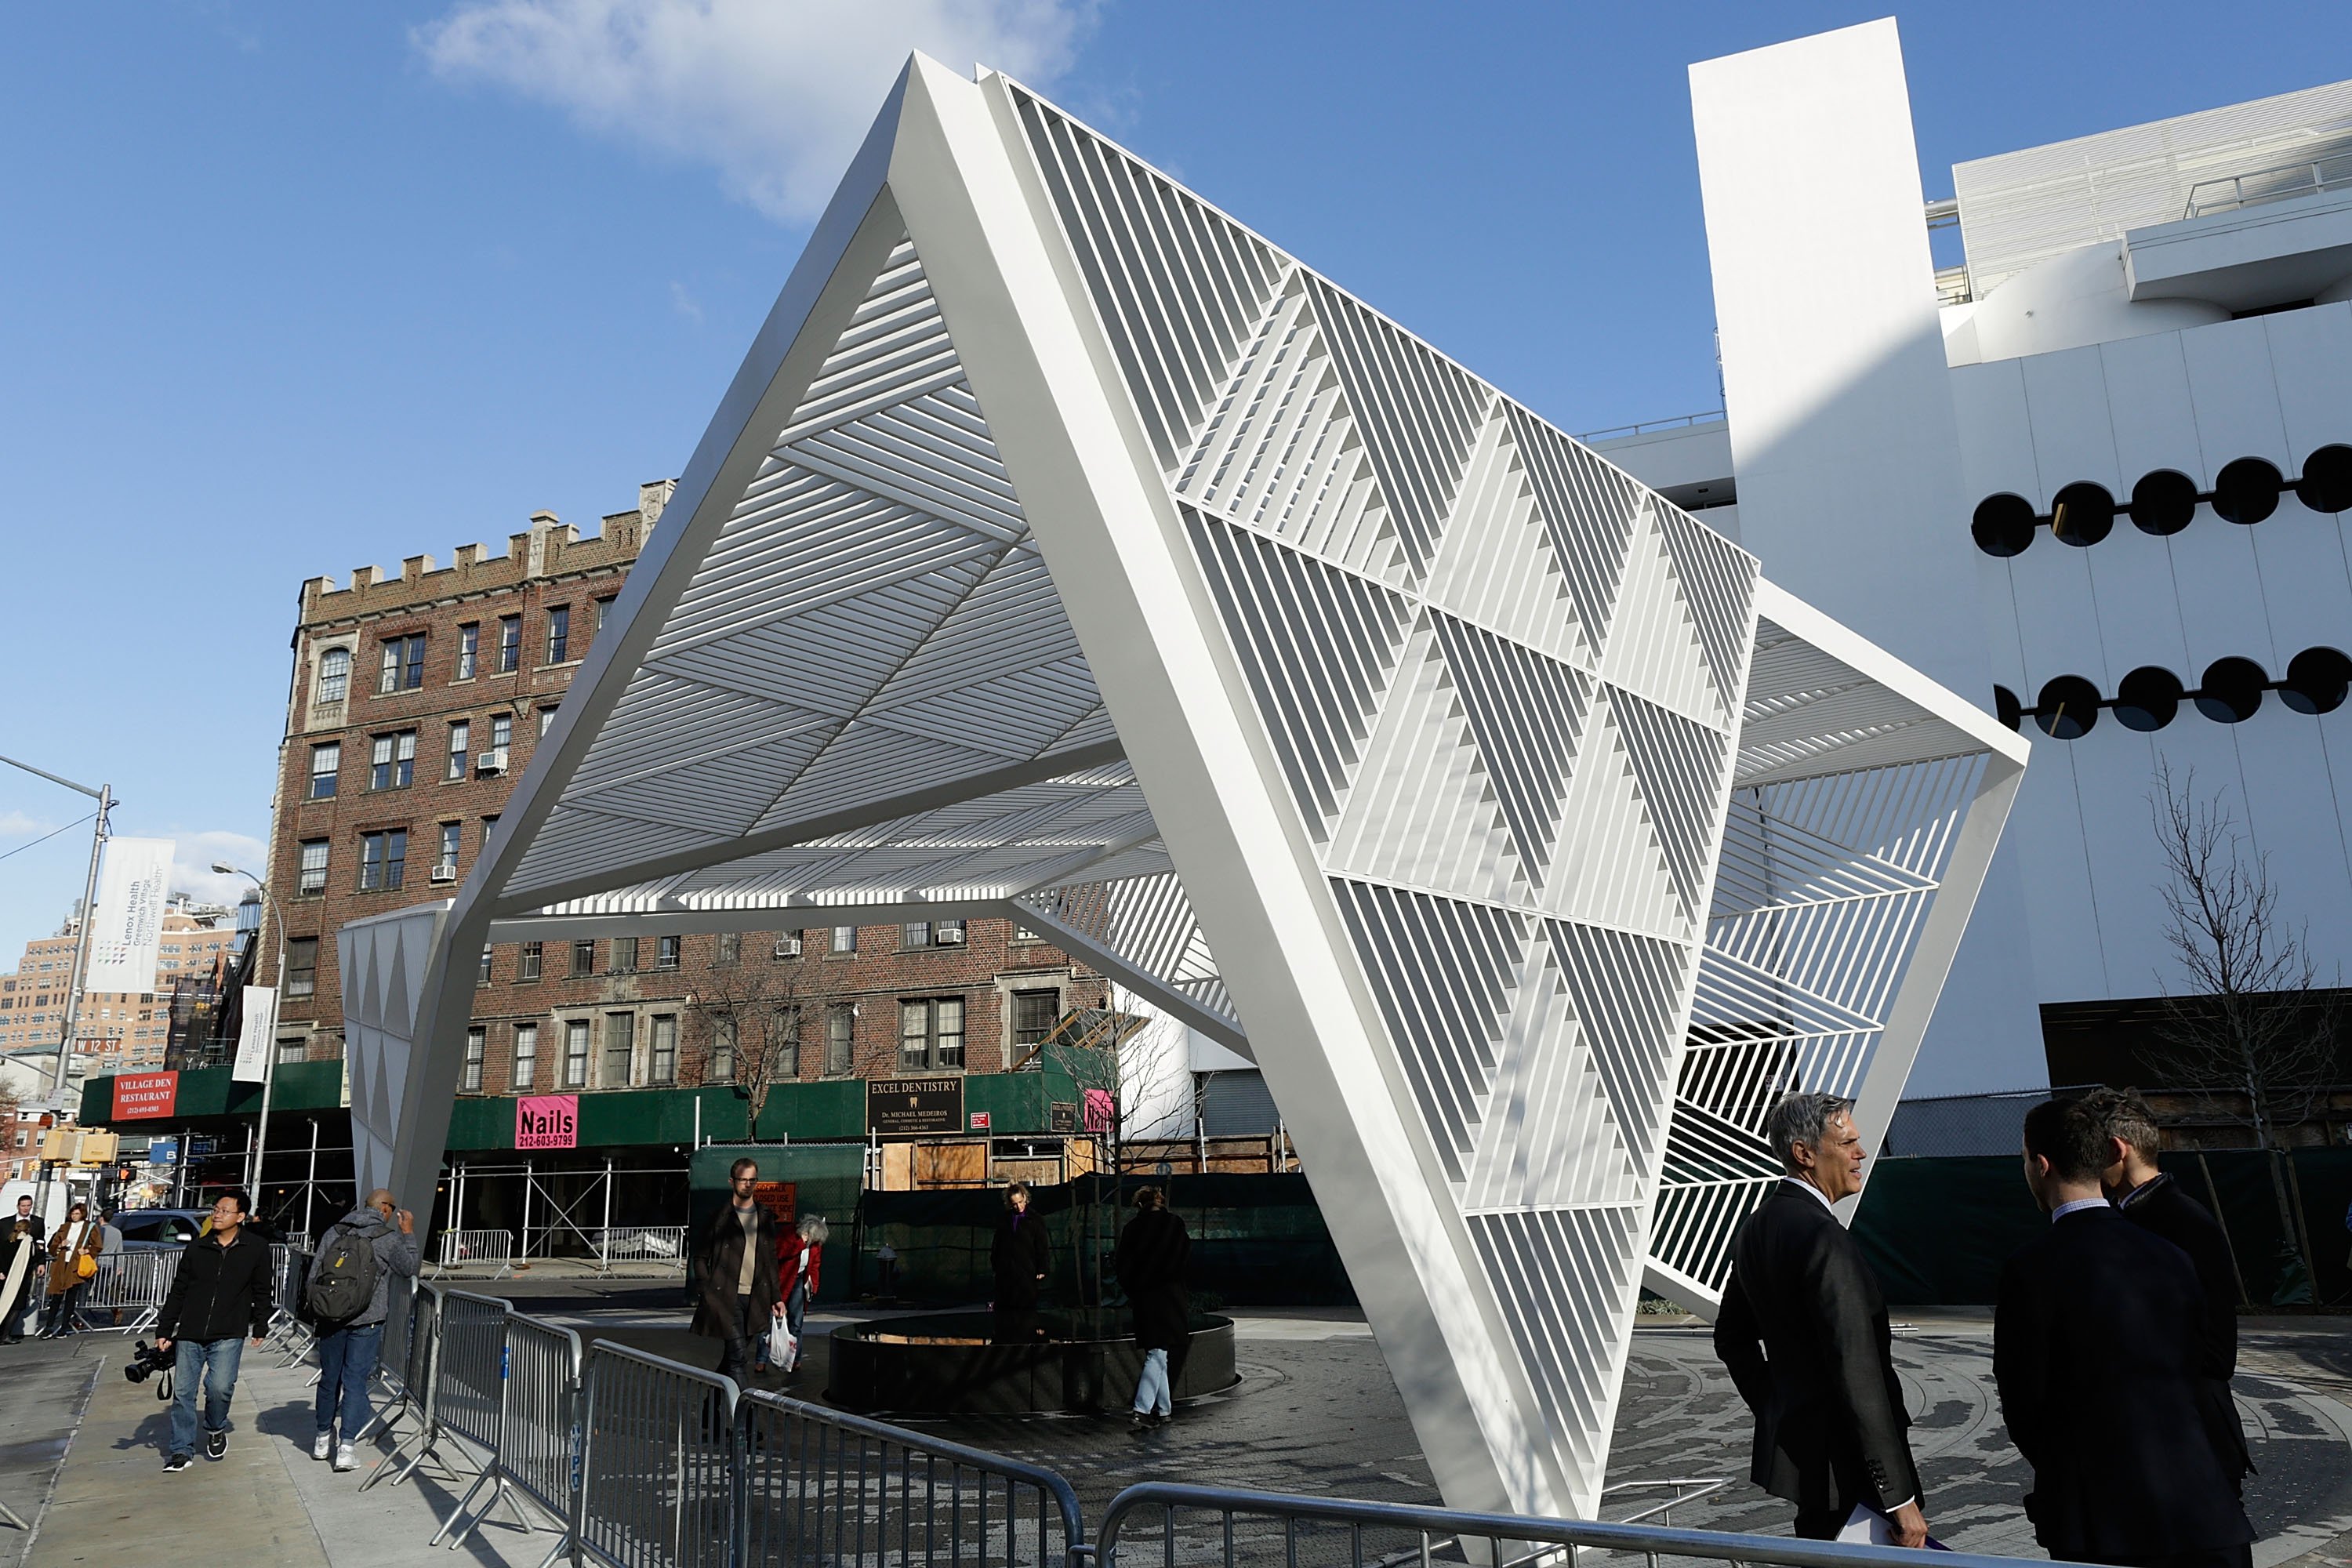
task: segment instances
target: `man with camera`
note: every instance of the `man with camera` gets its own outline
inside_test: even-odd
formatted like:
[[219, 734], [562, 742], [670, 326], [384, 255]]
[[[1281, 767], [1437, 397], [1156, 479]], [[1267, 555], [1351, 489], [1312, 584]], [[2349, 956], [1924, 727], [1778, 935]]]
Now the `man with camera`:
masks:
[[215, 1200], [209, 1232], [186, 1245], [178, 1272], [157, 1317], [157, 1349], [175, 1352], [171, 1448], [163, 1469], [173, 1474], [190, 1468], [198, 1437], [197, 1391], [201, 1381], [205, 1400], [202, 1426], [207, 1458], [218, 1460], [226, 1455], [229, 1415], [245, 1336], [261, 1345], [272, 1313], [272, 1256], [267, 1243], [246, 1228], [249, 1202], [242, 1189], [231, 1189]]
[[[317, 1342], [320, 1371], [314, 1408], [313, 1460], [332, 1460], [332, 1469], [343, 1473], [356, 1468], [356, 1439], [373, 1418], [368, 1388], [377, 1367], [394, 1277], [416, 1278], [420, 1260], [413, 1212], [398, 1208], [391, 1192], [378, 1188], [323, 1237], [304, 1290], [304, 1301], [321, 1329]], [[336, 1442], [336, 1422], [341, 1417], [341, 1441]]]

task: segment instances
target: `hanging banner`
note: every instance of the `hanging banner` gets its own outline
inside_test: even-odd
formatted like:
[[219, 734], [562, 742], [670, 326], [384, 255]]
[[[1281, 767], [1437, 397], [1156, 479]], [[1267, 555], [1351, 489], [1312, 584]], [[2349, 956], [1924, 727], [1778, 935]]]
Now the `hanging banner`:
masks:
[[150, 993], [155, 989], [158, 973], [160, 931], [175, 846], [171, 839], [116, 837], [107, 840], [89, 945], [89, 963], [83, 984], [85, 992]]
[[240, 1033], [232, 1077], [234, 1081], [262, 1082], [267, 1075], [270, 1051], [274, 1048], [278, 991], [274, 986], [247, 986], [243, 987]]

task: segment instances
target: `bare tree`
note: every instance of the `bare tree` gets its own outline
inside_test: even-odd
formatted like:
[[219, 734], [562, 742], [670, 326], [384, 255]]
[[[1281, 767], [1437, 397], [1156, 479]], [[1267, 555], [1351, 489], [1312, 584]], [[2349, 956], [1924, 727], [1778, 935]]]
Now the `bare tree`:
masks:
[[[696, 992], [689, 1007], [701, 1023], [705, 1037], [705, 1084], [730, 1084], [749, 1101], [749, 1136], [757, 1140], [760, 1119], [773, 1084], [782, 1077], [797, 1078], [801, 1018], [805, 1010], [797, 969], [762, 970], [742, 965], [712, 971], [709, 980]], [[727, 1069], [724, 1077], [712, 1076], [722, 1062]]]
[[2159, 762], [2152, 803], [2154, 826], [2171, 877], [2159, 889], [2165, 910], [2163, 935], [2188, 988], [2178, 994], [2158, 976], [2168, 1004], [2152, 1061], [2169, 1087], [2188, 1091], [2223, 1115], [2241, 1102], [2268, 1162], [2284, 1249], [2294, 1253], [2313, 1278], [2283, 1163], [2284, 1131], [2308, 1120], [2333, 1083], [2336, 1062], [2336, 1008], [2333, 992], [2319, 992], [2305, 928], [2287, 924], [2265, 856], [2245, 841], [2219, 795], [2200, 796], [2192, 770], [2176, 783], [2168, 765]]

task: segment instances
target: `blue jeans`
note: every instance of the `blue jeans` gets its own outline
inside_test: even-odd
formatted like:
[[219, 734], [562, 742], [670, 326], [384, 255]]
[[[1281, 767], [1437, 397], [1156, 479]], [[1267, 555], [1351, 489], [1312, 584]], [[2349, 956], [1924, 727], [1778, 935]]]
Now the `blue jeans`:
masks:
[[244, 1339], [234, 1336], [204, 1342], [183, 1339], [174, 1341], [174, 1400], [171, 1417], [172, 1454], [193, 1456], [197, 1451], [198, 1427], [196, 1399], [200, 1379], [205, 1397], [203, 1431], [225, 1433], [232, 1429], [227, 1415], [240, 1365]]
[[1133, 1409], [1138, 1414], [1169, 1415], [1172, 1413], [1169, 1371], [1169, 1352], [1162, 1347], [1145, 1351], [1143, 1369], [1133, 1400]]
[[373, 1417], [369, 1387], [378, 1363], [384, 1324], [381, 1321], [333, 1330], [319, 1337], [317, 1344], [320, 1371], [314, 1408], [315, 1431], [322, 1436], [333, 1429], [340, 1407], [342, 1442], [351, 1443]]
[[801, 1334], [807, 1303], [808, 1290], [805, 1276], [796, 1281], [785, 1303], [785, 1317], [788, 1331], [796, 1338]]

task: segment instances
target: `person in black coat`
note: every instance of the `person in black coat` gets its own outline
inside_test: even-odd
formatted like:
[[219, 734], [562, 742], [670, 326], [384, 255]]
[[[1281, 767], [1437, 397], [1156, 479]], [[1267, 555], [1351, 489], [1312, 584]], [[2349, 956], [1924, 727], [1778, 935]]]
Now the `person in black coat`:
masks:
[[1003, 1211], [992, 1241], [991, 1261], [993, 1282], [992, 1306], [1003, 1331], [1027, 1334], [1034, 1330], [1034, 1317], [1050, 1263], [1050, 1249], [1044, 1219], [1031, 1211], [1031, 1190], [1027, 1183], [1015, 1181], [1006, 1187]]
[[27, 1305], [44, 1279], [46, 1236], [30, 1194], [18, 1197], [13, 1215], [0, 1224], [0, 1342], [19, 1343], [23, 1337], [23, 1320]]
[[1850, 1101], [1825, 1094], [1798, 1092], [1784, 1097], [1768, 1114], [1765, 1133], [1788, 1174], [1733, 1238], [1734, 1261], [1714, 1331], [1714, 1346], [1756, 1418], [1750, 1478], [1765, 1491], [1798, 1505], [1793, 1532], [1806, 1539], [1832, 1539], [1861, 1503], [1886, 1515], [1899, 1544], [1917, 1548], [1927, 1540], [1920, 1482], [1907, 1442], [1908, 1417], [1891, 1356], [1891, 1330], [1878, 1283], [1832, 1205], [1861, 1191], [1864, 1150], [1850, 1117]]
[[2158, 1171], [2155, 1156], [2161, 1142], [2150, 1110], [2136, 1091], [2101, 1089], [2083, 1098], [2102, 1118], [2106, 1168], [2102, 1173], [2102, 1190], [2127, 1220], [2175, 1245], [2189, 1257], [2202, 1289], [2209, 1357], [2219, 1373], [2201, 1381], [2204, 1415], [2237, 1484], [2254, 1468], [2231, 1386], [2237, 1356], [2237, 1310], [2242, 1292], [2229, 1238], [2211, 1213], [2169, 1175]]
[[1126, 1295], [1134, 1321], [1134, 1338], [1144, 1353], [1144, 1364], [1133, 1399], [1133, 1425], [1138, 1431], [1164, 1425], [1172, 1414], [1171, 1357], [1176, 1356], [1178, 1367], [1188, 1341], [1190, 1305], [1184, 1283], [1190, 1247], [1189, 1234], [1180, 1216], [1167, 1209], [1164, 1193], [1149, 1185], [1137, 1194], [1137, 1215], [1121, 1231], [1114, 1258], [1114, 1271]]
[[2008, 1431], [2034, 1472], [2025, 1506], [2039, 1542], [2054, 1558], [2146, 1568], [2249, 1568], [2253, 1537], [2226, 1460], [2205, 1417], [2200, 1383], [2218, 1370], [2195, 1267], [2181, 1249], [2129, 1222], [2106, 1202], [2099, 1183], [2107, 1148], [2100, 1110], [2078, 1100], [2050, 1100], [2027, 1113], [2023, 1142], [2026, 1181], [2053, 1224], [2011, 1259], [2002, 1272], [1995, 1316], [1994, 1374]]

